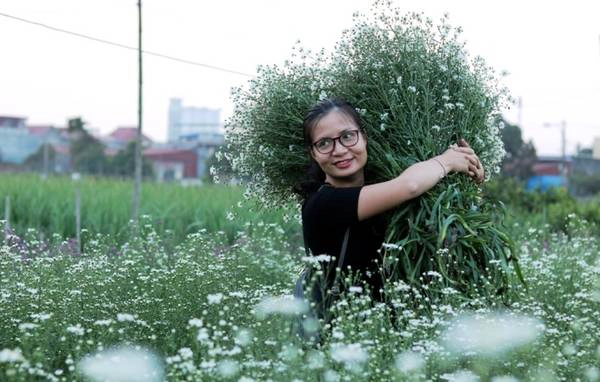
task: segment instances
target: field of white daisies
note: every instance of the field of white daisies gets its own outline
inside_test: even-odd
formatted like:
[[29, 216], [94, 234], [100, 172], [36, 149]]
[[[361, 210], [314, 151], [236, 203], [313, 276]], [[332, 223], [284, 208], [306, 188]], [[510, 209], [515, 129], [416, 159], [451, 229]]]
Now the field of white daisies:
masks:
[[418, 290], [399, 281], [386, 285], [386, 292], [397, 316], [394, 320], [386, 304], [373, 304], [365, 289], [355, 282], [333, 308], [337, 317], [330, 328], [320, 328], [309, 318], [302, 322], [305, 329], [322, 331], [321, 344], [310, 344], [301, 340], [291, 328], [307, 307], [291, 297], [294, 282], [306, 259], [298, 237], [291, 238], [282, 220], [258, 221], [241, 213], [233, 217], [242, 227], [230, 241], [223, 231], [201, 230], [175, 245], [157, 234], [149, 222], [138, 236], [116, 246], [109, 236], [89, 234], [83, 253], [72, 250], [69, 243], [54, 236], [41, 240], [33, 232], [5, 237], [0, 248], [0, 380], [5, 381], [164, 381], [200, 380], [255, 381], [599, 381], [600, 345], [600, 270], [599, 243], [589, 224], [572, 214], [563, 230], [554, 233], [550, 226], [523, 220], [510, 224], [526, 286], [510, 273], [511, 286], [504, 303], [492, 302], [486, 296], [467, 298], [449, 286], [432, 295], [439, 277], [434, 272], [423, 276], [424, 287]]
[[[293, 191], [309, 163], [300, 127], [307, 108], [318, 100], [333, 95], [343, 97], [356, 106], [370, 139], [366, 183], [392, 179], [412, 164], [438, 154], [462, 137], [470, 142], [490, 174], [499, 172], [502, 159], [501, 110], [509, 98], [492, 70], [480, 58], [469, 58], [457, 28], [450, 28], [445, 17], [439, 25], [419, 15], [403, 16], [383, 1], [375, 2], [374, 19], [357, 17], [355, 26], [344, 34], [331, 55], [300, 50], [283, 66], [260, 67], [256, 78], [233, 92], [234, 116], [229, 122], [224, 157], [246, 188], [214, 185], [195, 189], [166, 185], [145, 185], [142, 200], [143, 221], [139, 231], [129, 229], [129, 183], [91, 178], [76, 185], [58, 177], [42, 182], [26, 176], [0, 176], [0, 197], [12, 201], [9, 223], [0, 240], [0, 381], [451, 381], [455, 382], [600, 381], [600, 257], [598, 200], [584, 207], [565, 194], [546, 209], [544, 197], [524, 193], [504, 200], [523, 206], [503, 217], [504, 208], [470, 180], [452, 173], [426, 194], [393, 210], [382, 253], [385, 303], [374, 303], [366, 286], [351, 278], [331, 309], [335, 318], [326, 326], [313, 319], [307, 302], [292, 298], [295, 282], [305, 265], [319, 266], [332, 260], [326, 256], [305, 257], [298, 211], [276, 213], [276, 205], [294, 204]], [[82, 196], [82, 242], [74, 242], [72, 193], [79, 186]], [[261, 212], [243, 203], [241, 193], [263, 200]], [[306, 341], [297, 335], [300, 330], [319, 337], [319, 342]], [[516, 189], [501, 182], [496, 189], [510, 193]]]

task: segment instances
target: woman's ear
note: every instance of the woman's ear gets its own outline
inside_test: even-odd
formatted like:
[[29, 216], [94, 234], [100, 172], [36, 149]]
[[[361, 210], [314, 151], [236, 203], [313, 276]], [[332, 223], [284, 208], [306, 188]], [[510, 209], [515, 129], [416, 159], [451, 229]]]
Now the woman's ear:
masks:
[[308, 146], [310, 147], [307, 147], [307, 149], [311, 158], [316, 161], [314, 152], [312, 146]]

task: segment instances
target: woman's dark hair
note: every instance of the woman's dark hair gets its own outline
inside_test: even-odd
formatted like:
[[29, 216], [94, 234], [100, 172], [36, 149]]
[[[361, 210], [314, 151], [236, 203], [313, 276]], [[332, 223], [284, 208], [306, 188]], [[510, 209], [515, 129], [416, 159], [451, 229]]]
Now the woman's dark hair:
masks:
[[311, 107], [305, 115], [303, 123], [303, 129], [305, 145], [309, 153], [310, 163], [306, 170], [305, 177], [299, 184], [294, 187], [294, 191], [304, 200], [312, 193], [316, 191], [324, 182], [326, 177], [324, 172], [310, 154], [312, 143], [312, 133], [314, 129], [318, 124], [320, 120], [332, 111], [337, 111], [342, 113], [354, 121], [361, 131], [363, 130], [360, 116], [354, 107], [344, 100], [337, 98], [327, 98], [318, 102]]

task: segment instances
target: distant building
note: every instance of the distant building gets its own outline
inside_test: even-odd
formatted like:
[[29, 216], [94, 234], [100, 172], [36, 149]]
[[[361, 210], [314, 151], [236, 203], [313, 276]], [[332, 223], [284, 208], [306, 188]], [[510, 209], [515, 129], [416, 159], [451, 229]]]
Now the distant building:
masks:
[[[118, 127], [108, 135], [99, 137], [106, 147], [105, 152], [106, 155], [111, 156], [115, 155], [121, 150], [125, 149], [130, 142], [134, 141], [137, 137], [137, 127]], [[153, 142], [150, 138], [142, 134], [142, 146], [146, 147], [150, 146]]]
[[595, 137], [594, 139], [592, 153], [592, 158], [595, 159], [600, 160], [600, 137]]
[[203, 107], [183, 106], [181, 98], [172, 98], [170, 101], [168, 119], [168, 143], [187, 141], [203, 142], [218, 139], [218, 137], [223, 135], [221, 131], [220, 118], [220, 109], [211, 109]]
[[0, 128], [25, 129], [26, 125], [26, 118], [22, 117], [4, 116], [0, 116]]
[[28, 156], [36, 152], [43, 142], [41, 137], [30, 134], [26, 126], [26, 118], [22, 117], [0, 116], [0, 162], [16, 164], [22, 164]]
[[538, 189], [542, 191], [546, 191], [549, 189], [559, 187], [567, 187], [567, 182], [568, 176], [571, 172], [573, 167], [573, 162], [572, 158], [563, 159], [562, 157], [538, 156], [532, 167], [534, 175], [528, 179], [526, 189], [531, 190]]
[[207, 173], [206, 163], [207, 159], [213, 154], [217, 147], [223, 144], [223, 140], [221, 135], [221, 140], [214, 140], [210, 142], [180, 142], [172, 145], [172, 143], [160, 146], [156, 146], [145, 149], [143, 155], [152, 162], [154, 172], [156, 180], [161, 182], [170, 181], [189, 181], [194, 182], [199, 180]]
[[156, 180], [160, 182], [169, 181], [180, 181], [185, 179], [198, 178], [198, 155], [194, 149], [175, 148], [163, 147], [155, 147], [144, 150], [144, 157], [148, 159], [152, 162], [154, 172]]
[[58, 128], [52, 125], [28, 125], [27, 128], [30, 135], [39, 137], [43, 144], [48, 144], [54, 153], [53, 158], [48, 168], [50, 172], [61, 173], [69, 172], [71, 168], [70, 153], [70, 137], [67, 128]]

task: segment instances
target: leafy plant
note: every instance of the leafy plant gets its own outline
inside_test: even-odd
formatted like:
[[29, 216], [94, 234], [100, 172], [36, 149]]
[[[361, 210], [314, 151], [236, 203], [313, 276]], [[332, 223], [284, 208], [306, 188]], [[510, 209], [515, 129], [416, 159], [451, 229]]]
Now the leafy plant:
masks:
[[[247, 86], [233, 91], [234, 113], [227, 125], [228, 151], [224, 154], [240, 177], [249, 180], [248, 194], [259, 197], [265, 205], [281, 204], [300, 199], [291, 191], [303, 178], [309, 159], [303, 140], [302, 122], [305, 112], [319, 99], [332, 96], [344, 98], [356, 107], [360, 114], [369, 139], [369, 158], [365, 172], [366, 184], [380, 182], [397, 176], [410, 165], [438, 154], [460, 138], [465, 138], [479, 155], [489, 174], [498, 172], [504, 152], [499, 129], [499, 109], [508, 101], [507, 91], [499, 85], [497, 77], [481, 58], [470, 59], [460, 39], [460, 28], [452, 28], [445, 17], [437, 24], [419, 14], [403, 15], [386, 2], [376, 2], [372, 17], [356, 15], [354, 27], [345, 32], [331, 55], [322, 51], [316, 54], [298, 47], [284, 66], [264, 66]], [[492, 294], [507, 287], [506, 268], [511, 261], [519, 269], [511, 249], [512, 243], [500, 224], [502, 213], [500, 205], [482, 197], [478, 186], [465, 176], [453, 174], [425, 195], [396, 209], [392, 215], [387, 236], [389, 242], [403, 247], [400, 252], [384, 254], [400, 259], [390, 277], [401, 277], [416, 282], [428, 271], [441, 272], [446, 283], [468, 293], [474, 287], [486, 286]]]

